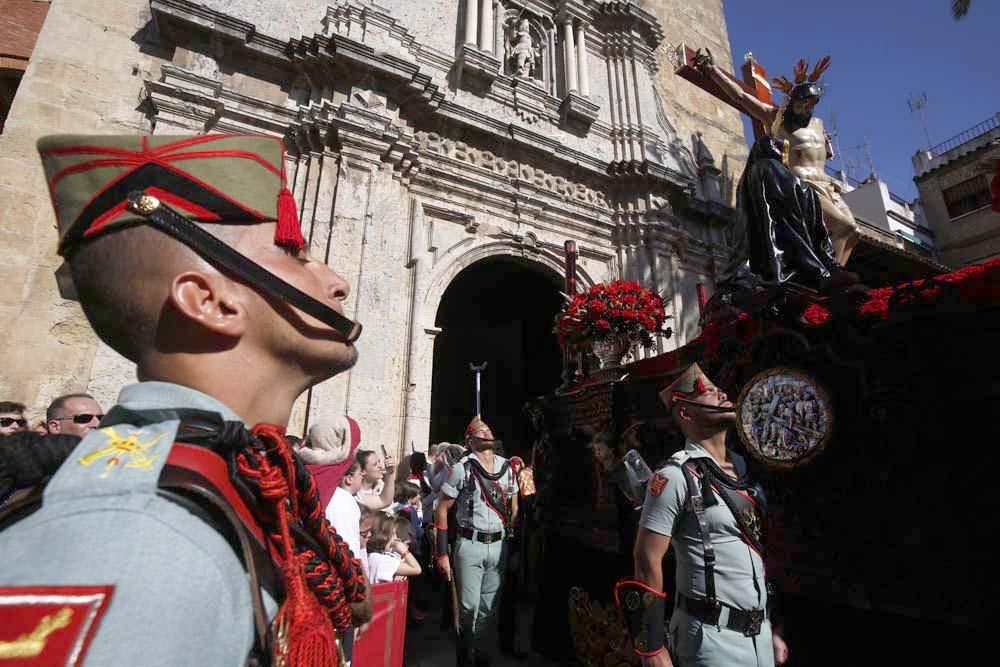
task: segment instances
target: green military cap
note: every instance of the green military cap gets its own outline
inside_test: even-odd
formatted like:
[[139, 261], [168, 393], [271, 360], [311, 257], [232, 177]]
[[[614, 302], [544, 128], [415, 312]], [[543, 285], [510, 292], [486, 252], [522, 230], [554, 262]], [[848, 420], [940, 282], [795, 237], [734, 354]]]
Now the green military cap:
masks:
[[208, 134], [193, 136], [111, 136], [57, 135], [40, 138], [38, 146], [57, 219], [60, 238], [59, 253], [68, 257], [81, 245], [105, 233], [130, 225], [149, 225], [183, 243], [224, 272], [320, 320], [353, 342], [361, 334], [361, 325], [234, 250], [195, 223], [255, 224], [276, 221], [274, 244], [298, 252], [305, 246], [294, 199], [286, 186], [283, 142], [276, 137], [261, 135]]
[[40, 138], [38, 146], [57, 219], [60, 237], [59, 254], [68, 255], [81, 244], [108, 231], [145, 222], [145, 218], [129, 209], [127, 199], [130, 192], [140, 191], [153, 196], [188, 220], [213, 223], [251, 224], [277, 221], [275, 244], [298, 250], [304, 244], [294, 201], [286, 186], [283, 143], [279, 138], [262, 135], [207, 134], [194, 136], [88, 135], [55, 135]]
[[705, 374], [697, 363], [693, 363], [682, 372], [668, 387], [661, 391], [660, 396], [664, 404], [672, 408], [677, 399], [681, 399], [699, 395], [716, 387], [709, 377]]

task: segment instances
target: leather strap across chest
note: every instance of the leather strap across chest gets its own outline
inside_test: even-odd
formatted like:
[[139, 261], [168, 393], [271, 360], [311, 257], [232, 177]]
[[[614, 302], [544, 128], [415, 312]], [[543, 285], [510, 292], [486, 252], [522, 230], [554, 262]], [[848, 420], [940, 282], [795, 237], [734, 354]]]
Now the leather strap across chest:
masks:
[[241, 422], [225, 422], [219, 413], [190, 409], [134, 411], [116, 405], [102, 421], [102, 427], [122, 423], [138, 425], [174, 419], [181, 419], [176, 437], [184, 442], [174, 442], [159, 480], [159, 495], [179, 504], [219, 532], [228, 542], [242, 562], [247, 573], [255, 627], [255, 644], [247, 665], [267, 664], [272, 653], [270, 647], [270, 624], [261, 593], [262, 587], [277, 602], [285, 597], [278, 566], [280, 559], [258, 524], [237, 486], [231, 473], [232, 454], [247, 444], [246, 439], [252, 437]]
[[467, 478], [466, 491], [470, 522], [473, 515], [476, 492], [478, 487], [482, 499], [490, 510], [497, 514], [505, 528], [509, 524], [511, 511], [507, 502], [505, 491], [497, 482], [509, 471], [509, 462], [505, 461], [496, 473], [488, 473], [475, 458], [469, 458], [465, 463]]
[[718, 605], [715, 583], [716, 557], [706, 513], [707, 508], [718, 503], [717, 496], [721, 497], [733, 515], [744, 539], [759, 554], [763, 555], [763, 507], [751, 494], [758, 495], [757, 487], [744, 478], [736, 479], [729, 476], [710, 459], [698, 458], [689, 460], [680, 466], [685, 478], [688, 494], [688, 503], [698, 525], [703, 548], [705, 575], [706, 602], [713, 607]]

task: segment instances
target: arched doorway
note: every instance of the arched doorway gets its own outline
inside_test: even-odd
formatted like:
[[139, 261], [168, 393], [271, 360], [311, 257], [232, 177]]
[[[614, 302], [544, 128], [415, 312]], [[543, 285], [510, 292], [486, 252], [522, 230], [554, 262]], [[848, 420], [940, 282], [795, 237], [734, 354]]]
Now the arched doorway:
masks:
[[454, 278], [440, 300], [435, 323], [441, 330], [434, 342], [430, 442], [461, 442], [467, 423], [475, 411], [474, 380], [469, 368], [470, 363], [489, 363], [482, 377], [482, 413], [498, 438], [504, 441], [504, 455], [528, 455], [530, 451], [522, 409], [527, 400], [553, 391], [560, 383], [561, 355], [556, 337], [552, 332], [554, 318], [561, 305], [561, 278], [550, 269], [538, 263], [506, 255], [486, 258], [467, 267]]

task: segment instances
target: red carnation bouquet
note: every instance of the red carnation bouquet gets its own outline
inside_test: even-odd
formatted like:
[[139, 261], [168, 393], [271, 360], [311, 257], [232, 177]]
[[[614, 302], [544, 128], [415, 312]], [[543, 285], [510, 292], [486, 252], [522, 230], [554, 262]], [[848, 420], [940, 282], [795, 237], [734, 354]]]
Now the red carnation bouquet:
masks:
[[567, 303], [557, 317], [555, 331], [563, 346], [579, 347], [594, 341], [615, 338], [632, 343], [637, 342], [647, 348], [653, 345], [655, 333], [669, 338], [672, 330], [663, 326], [667, 318], [663, 301], [656, 293], [643, 287], [636, 281], [619, 280], [595, 285], [586, 292], [567, 297]]

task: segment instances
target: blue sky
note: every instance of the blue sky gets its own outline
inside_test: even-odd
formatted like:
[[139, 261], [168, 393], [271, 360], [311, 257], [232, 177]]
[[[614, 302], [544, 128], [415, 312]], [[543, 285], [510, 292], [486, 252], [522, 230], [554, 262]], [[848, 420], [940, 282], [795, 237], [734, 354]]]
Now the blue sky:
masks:
[[917, 114], [910, 112], [906, 101], [911, 94], [925, 92], [929, 101], [924, 111], [932, 143], [939, 143], [989, 118], [1000, 109], [1000, 3], [996, 0], [973, 0], [969, 15], [961, 21], [952, 20], [949, 0], [841, 0], [825, 3], [766, 0], [723, 0], [734, 63], [741, 66], [745, 52], [750, 50], [771, 76], [784, 75], [791, 78], [792, 66], [802, 56], [812, 63], [828, 52], [833, 61], [824, 78], [828, 88], [817, 112], [826, 121], [834, 114], [845, 159], [855, 160], [859, 166], [852, 175], [863, 179], [869, 172], [864, 150], [851, 150], [869, 136], [876, 170], [892, 191], [909, 200], [916, 196], [910, 157], [927, 142]]

